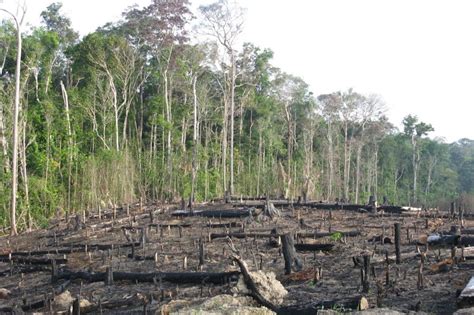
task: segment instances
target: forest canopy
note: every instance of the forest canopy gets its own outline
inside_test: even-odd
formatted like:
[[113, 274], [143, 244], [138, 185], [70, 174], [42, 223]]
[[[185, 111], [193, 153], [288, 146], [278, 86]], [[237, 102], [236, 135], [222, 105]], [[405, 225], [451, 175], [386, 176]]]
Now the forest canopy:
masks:
[[[42, 23], [22, 32], [21, 66], [18, 132], [18, 186], [16, 215], [20, 229], [45, 226], [51, 217], [79, 211], [91, 211], [141, 200], [170, 202], [182, 199], [204, 201], [223, 196], [226, 190], [233, 195], [267, 195], [296, 199], [300, 196], [306, 199], [363, 203], [373, 194], [380, 201], [385, 196], [389, 203], [429, 207], [444, 207], [453, 200], [465, 205], [474, 206], [474, 140], [464, 139], [451, 143], [429, 137], [434, 127], [408, 112], [402, 123], [404, 130], [398, 130], [385, 116], [387, 106], [380, 95], [365, 95], [351, 89], [318, 96], [313, 94], [306, 82], [272, 65], [273, 51], [248, 42], [240, 46], [242, 26], [245, 21], [244, 10], [228, 0], [221, 0], [192, 12], [188, 0], [154, 0], [144, 8], [134, 7], [123, 13], [123, 20], [111, 22], [81, 38], [61, 10], [61, 3], [53, 3], [41, 13]], [[10, 226], [14, 110], [17, 51], [16, 26], [6, 17], [0, 27], [0, 226]]]

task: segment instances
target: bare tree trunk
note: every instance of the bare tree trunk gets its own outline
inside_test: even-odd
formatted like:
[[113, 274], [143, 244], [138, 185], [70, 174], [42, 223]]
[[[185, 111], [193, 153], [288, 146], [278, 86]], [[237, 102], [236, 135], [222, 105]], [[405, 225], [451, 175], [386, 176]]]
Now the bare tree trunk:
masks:
[[360, 165], [361, 161], [362, 145], [360, 142], [357, 147], [356, 160], [356, 169], [355, 188], [355, 204], [358, 204], [359, 200], [360, 179]]
[[223, 180], [223, 187], [224, 193], [227, 185], [226, 181], [227, 151], [227, 139], [228, 117], [228, 103], [226, 98], [224, 96], [224, 108], [223, 121], [222, 142], [222, 158]]
[[230, 164], [229, 187], [229, 193], [231, 196], [234, 192], [234, 123], [235, 101], [235, 83], [236, 77], [235, 70], [236, 72], [235, 65], [235, 58], [233, 50], [231, 53], [231, 72], [230, 77], [231, 75], [230, 94]]
[[346, 120], [344, 123], [344, 156], [343, 175], [343, 179], [344, 199], [346, 200], [348, 199], [349, 191], [349, 184], [350, 154], [349, 155], [350, 146], [348, 136], [348, 123]]
[[287, 135], [288, 139], [287, 148], [287, 188], [285, 192], [285, 198], [289, 198], [291, 194], [292, 172], [291, 168], [292, 164], [293, 138], [292, 132], [291, 115], [289, 110], [289, 106], [288, 102], [286, 102], [284, 107], [286, 116], [285, 116], [287, 123]]
[[[117, 96], [117, 90], [114, 82], [113, 77], [109, 70], [105, 67], [106, 73], [108, 78], [110, 91], [112, 95], [112, 104], [114, 112], [115, 132], [115, 147], [117, 152], [121, 151], [120, 150], [119, 133], [119, 108]], [[105, 131], [104, 133], [104, 138], [105, 136]]]
[[22, 43], [20, 23], [19, 24], [16, 17], [12, 15], [16, 23], [17, 29], [17, 50], [15, 80], [15, 98], [13, 116], [13, 139], [12, 143], [13, 147], [12, 166], [12, 182], [11, 205], [10, 219], [11, 229], [11, 235], [17, 235], [16, 216], [17, 193], [18, 173], [18, 119], [20, 107], [20, 79], [21, 59]]
[[374, 155], [374, 195], [377, 196], [378, 194], [378, 146], [376, 143], [374, 150], [375, 150]]
[[261, 195], [260, 194], [260, 186], [261, 176], [261, 172], [263, 161], [263, 148], [262, 150], [263, 143], [261, 142], [263, 142], [261, 130], [259, 127], [259, 142], [258, 151], [257, 170], [257, 196]]
[[166, 169], [167, 171], [167, 184], [168, 192], [171, 193], [172, 187], [172, 161], [171, 150], [172, 152], [171, 143], [172, 133], [171, 126], [171, 113], [170, 94], [170, 90], [168, 76], [168, 69], [166, 68], [163, 74], [164, 84], [164, 98], [165, 102], [166, 120], [169, 125], [168, 127], [166, 139], [167, 165]]
[[204, 198], [206, 202], [208, 200], [209, 192], [209, 179], [208, 166], [209, 162], [208, 149], [210, 134], [210, 132], [209, 123], [204, 125], [206, 129], [206, 132], [204, 140], [204, 151], [205, 155], [207, 158], [204, 163], [205, 181], [205, 189]]
[[198, 105], [196, 88], [197, 78], [197, 74], [193, 79], [192, 83], [193, 97], [193, 146], [192, 169], [191, 192], [190, 206], [192, 207], [195, 197], [195, 183], [197, 167], [197, 163], [196, 158], [197, 160], [198, 134]]
[[332, 128], [332, 123], [330, 120], [328, 123], [327, 140], [328, 138], [328, 157], [329, 173], [327, 195], [327, 199], [330, 200], [333, 198], [332, 192], [334, 177], [334, 149], [333, 145]]
[[420, 155], [418, 147], [415, 133], [414, 132], [411, 139], [413, 151], [412, 156], [413, 176], [413, 195], [412, 199], [414, 205], [417, 201], [417, 184], [418, 166], [420, 158]]
[[68, 135], [68, 186], [67, 209], [68, 213], [71, 209], [71, 197], [72, 177], [73, 147], [73, 143], [71, 123], [70, 119], [69, 110], [68, 94], [62, 81], [60, 83], [61, 87], [62, 95], [65, 108], [66, 119], [68, 130], [67, 129]]
[[27, 230], [30, 231], [32, 230], [32, 219], [30, 210], [29, 197], [29, 190], [27, 170], [26, 155], [27, 146], [26, 141], [26, 117], [23, 122], [22, 135], [22, 144], [20, 153], [21, 167], [21, 174], [23, 179], [24, 189], [24, 198], [25, 198], [24, 202], [26, 210], [27, 220]]
[[429, 199], [428, 198], [428, 194], [429, 194], [432, 182], [432, 180], [433, 172], [437, 163], [437, 159], [436, 156], [430, 155], [428, 165], [428, 172], [426, 185], [425, 190], [425, 200]]
[[[4, 168], [4, 173], [9, 173], [10, 171], [10, 163], [8, 155], [8, 142], [6, 138], [5, 129], [5, 120], [3, 104], [0, 104], [0, 145], [2, 148]], [[7, 55], [8, 57], [9, 46], [5, 46], [5, 53], [3, 57], [2, 63], [0, 67], [0, 75], [3, 75], [3, 71], [6, 61]]]
[[44, 89], [45, 95], [48, 95], [49, 91], [49, 86], [51, 81], [52, 69], [56, 60], [58, 56], [57, 53], [55, 53], [49, 65], [48, 64], [47, 72], [45, 80], [45, 91]]
[[8, 142], [6, 138], [5, 129], [5, 119], [2, 105], [0, 105], [0, 146], [2, 147], [3, 161], [3, 166], [5, 174], [10, 172], [10, 161], [8, 155]]

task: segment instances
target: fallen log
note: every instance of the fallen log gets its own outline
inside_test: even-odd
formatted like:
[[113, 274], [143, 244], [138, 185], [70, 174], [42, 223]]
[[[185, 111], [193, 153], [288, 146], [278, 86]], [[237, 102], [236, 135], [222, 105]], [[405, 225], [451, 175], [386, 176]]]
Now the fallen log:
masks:
[[172, 223], [162, 222], [160, 223], [152, 223], [148, 224], [149, 227], [168, 228], [181, 228], [190, 227], [193, 225], [189, 223]]
[[334, 246], [334, 244], [294, 244], [294, 248], [298, 251], [331, 251]]
[[233, 200], [238, 200], [236, 201], [243, 200], [248, 200], [253, 201], [261, 200], [265, 200], [269, 199], [265, 196], [254, 196], [256, 197], [248, 196], [230, 196], [230, 199]]
[[[364, 209], [367, 211], [370, 207], [367, 205], [343, 204], [341, 203], [324, 203], [314, 202], [298, 203], [285, 200], [269, 200], [274, 206], [279, 207], [309, 208], [320, 210], [338, 210], [359, 211], [359, 209]], [[263, 209], [266, 205], [266, 201], [252, 201], [254, 202], [249, 202], [235, 203], [231, 204], [235, 207], [253, 207]]]
[[[52, 261], [55, 260], [57, 264], [66, 264], [68, 259], [64, 258], [57, 258], [55, 259], [51, 258], [47, 258], [25, 257], [18, 257], [12, 256], [11, 259], [14, 263], [32, 265], [48, 265], [52, 264]], [[11, 260], [7, 257], [0, 257], [0, 261], [3, 262], [8, 262]]]
[[230, 237], [231, 238], [236, 238], [240, 239], [247, 238], [267, 238], [274, 235], [267, 233], [244, 233], [239, 232], [235, 233], [210, 233], [210, 237], [211, 239], [224, 238]]
[[8, 276], [8, 275], [20, 273], [26, 274], [31, 273], [48, 271], [52, 270], [50, 268], [43, 265], [17, 265], [12, 268], [14, 269], [10, 269], [3, 271], [0, 272], [0, 277]]
[[[236, 281], [240, 273], [235, 271], [233, 272], [159, 272], [149, 273], [127, 272], [119, 272], [113, 271], [113, 281], [149, 282], [154, 282], [160, 280], [175, 283], [181, 283], [200, 284], [204, 282], [207, 283], [220, 284], [227, 283], [230, 281]], [[78, 279], [90, 282], [101, 282], [106, 280], [107, 274], [106, 272], [95, 272], [77, 271], [77, 272], [66, 270], [64, 270], [58, 273], [57, 279], [78, 280]]]
[[194, 210], [192, 213], [188, 211], [182, 210], [178, 210], [171, 213], [172, 216], [184, 217], [197, 216], [205, 217], [220, 218], [238, 218], [247, 217], [253, 214], [253, 209], [249, 208], [248, 209], [234, 210], [235, 209], [227, 210]]
[[[311, 208], [319, 210], [337, 210], [360, 211], [361, 209], [364, 211], [369, 211], [372, 209], [372, 205], [360, 204], [335, 203], [311, 202], [296, 202], [285, 200], [269, 200], [274, 206], [283, 207], [288, 207], [292, 206], [295, 208]], [[267, 200], [252, 200], [254, 201], [240, 202], [236, 202], [232, 203], [234, 207], [244, 207], [249, 206], [257, 208], [264, 208]], [[399, 214], [403, 212], [409, 212], [413, 210], [404, 209], [404, 208], [400, 206], [393, 206], [383, 205], [376, 208], [378, 212], [382, 211], [386, 213], [394, 213]]]
[[[248, 232], [250, 233], [235, 232], [237, 233], [211, 233], [210, 236], [211, 239], [224, 238], [230, 237], [231, 238], [240, 238], [238, 239], [247, 238], [266, 238], [279, 236], [283, 236], [285, 234], [263, 233], [254, 233]], [[341, 236], [351, 237], [360, 235], [362, 232], [355, 230], [353, 231], [344, 231], [322, 232], [316, 232], [312, 233], [310, 232], [296, 233], [297, 238], [316, 238], [329, 237], [340, 233]]]
[[290, 315], [294, 314], [303, 315], [312, 315], [316, 314], [321, 310], [330, 310], [334, 309], [342, 311], [347, 310], [358, 310], [361, 304], [361, 300], [363, 297], [360, 296], [356, 297], [350, 297], [342, 299], [336, 300], [330, 300], [307, 304], [302, 304], [282, 306], [276, 311], [277, 315]]
[[458, 302], [457, 303], [459, 307], [468, 307], [474, 305], [474, 277], [471, 277], [471, 278], [465, 287], [462, 291], [458, 298]]
[[73, 252], [73, 248], [62, 248], [60, 249], [56, 249], [42, 250], [26, 252], [27, 251], [16, 252], [12, 252], [9, 254], [2, 254], [0, 255], [0, 259], [8, 259], [11, 253], [11, 257], [20, 257], [37, 256], [41, 256], [51, 254], [69, 254]]
[[461, 246], [474, 246], [474, 236], [461, 236], [460, 240], [458, 245]]
[[137, 242], [133, 244], [132, 243], [114, 244], [72, 244], [68, 245], [66, 244], [60, 245], [66, 248], [31, 251], [27, 252], [27, 251], [12, 252], [9, 254], [1, 254], [0, 259], [8, 258], [11, 253], [11, 257], [20, 256], [39, 256], [51, 254], [69, 254], [75, 252], [79, 250], [85, 250], [86, 246], [89, 251], [100, 250], [104, 250], [120, 248], [125, 248], [134, 246], [138, 247], [141, 243]]
[[271, 302], [268, 300], [259, 292], [255, 283], [252, 279], [249, 272], [248, 268], [246, 264], [239, 256], [235, 255], [234, 254], [233, 259], [236, 261], [240, 268], [244, 279], [244, 281], [247, 287], [250, 291], [251, 292], [251, 296], [261, 305], [266, 307], [275, 312], [277, 312], [279, 308]]
[[426, 241], [428, 245], [438, 247], [446, 247], [455, 246], [459, 244], [460, 240], [460, 236], [458, 235], [446, 235], [434, 234], [428, 236]]
[[144, 302], [139, 298], [136, 295], [126, 299], [116, 299], [103, 302], [99, 304], [85, 306], [80, 308], [80, 312], [81, 314], [92, 313], [102, 313], [103, 308], [104, 309], [108, 309], [109, 310], [121, 308], [128, 306], [138, 306], [139, 304]]
[[474, 236], [470, 236], [448, 235], [444, 235], [434, 234], [429, 236], [428, 235], [427, 241], [428, 245], [438, 247], [467, 246], [474, 246]]
[[340, 236], [353, 237], [361, 235], [361, 231], [357, 230], [354, 230], [350, 231], [342, 231], [322, 232], [316, 232], [316, 231], [313, 233], [309, 232], [305, 232], [301, 233], [299, 232], [295, 234], [300, 238], [315, 238], [330, 237], [334, 235], [340, 234]]
[[242, 223], [240, 222], [228, 222], [226, 223], [209, 223], [205, 225], [205, 227], [212, 228], [227, 228], [242, 227]]
[[[147, 256], [132, 254], [128, 254], [127, 257], [138, 261], [145, 261], [147, 260], [151, 261], [156, 259], [155, 255], [152, 256], [148, 255]], [[156, 255], [158, 256], [162, 256], [166, 255], [171, 256], [176, 256], [181, 255], [190, 256], [194, 254], [194, 252], [187, 252], [181, 251], [179, 252], [157, 252]]]

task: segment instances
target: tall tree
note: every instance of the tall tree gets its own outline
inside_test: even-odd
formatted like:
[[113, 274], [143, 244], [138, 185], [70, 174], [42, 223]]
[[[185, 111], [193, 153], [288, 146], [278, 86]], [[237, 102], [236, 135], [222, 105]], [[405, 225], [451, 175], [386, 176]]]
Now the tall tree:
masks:
[[404, 131], [405, 135], [410, 138], [412, 147], [412, 169], [413, 173], [412, 192], [412, 201], [415, 205], [418, 201], [417, 194], [417, 190], [418, 176], [419, 166], [421, 158], [420, 151], [420, 144], [421, 138], [429, 133], [435, 129], [429, 124], [423, 122], [419, 122], [417, 117], [412, 115], [408, 115], [403, 119]]
[[166, 134], [167, 173], [168, 193], [172, 191], [173, 170], [172, 157], [172, 128], [173, 124], [172, 115], [173, 81], [172, 82], [173, 69], [180, 46], [189, 40], [186, 25], [193, 17], [189, 8], [189, 0], [183, 0], [172, 1], [164, 0], [153, 0], [151, 4], [142, 9], [133, 9], [125, 13], [126, 22], [124, 26], [128, 34], [134, 35], [135, 41], [143, 43], [150, 57], [154, 59], [159, 68], [163, 84], [162, 88], [165, 107], [165, 117], [168, 127]]
[[26, 13], [26, 8], [24, 5], [21, 9], [22, 13], [18, 16], [5, 9], [0, 8], [0, 10], [10, 15], [13, 19], [15, 23], [17, 36], [17, 48], [15, 79], [15, 98], [13, 114], [13, 139], [12, 144], [13, 148], [12, 165], [12, 181], [11, 206], [10, 217], [11, 235], [17, 235], [16, 216], [17, 193], [18, 175], [18, 119], [20, 108], [20, 84], [22, 41], [22, 29], [21, 29], [24, 17]]
[[235, 93], [237, 73], [236, 70], [236, 55], [235, 46], [238, 38], [242, 31], [244, 10], [234, 3], [230, 3], [226, 0], [221, 0], [207, 6], [202, 6], [199, 8], [203, 18], [203, 22], [201, 26], [205, 34], [214, 37], [224, 49], [227, 56], [224, 66], [224, 85], [223, 89], [224, 97], [224, 127], [222, 151], [223, 153], [223, 170], [224, 186], [225, 188], [226, 174], [227, 128], [228, 114], [230, 117], [230, 141], [229, 182], [227, 188], [230, 194], [234, 194], [234, 124], [235, 102]]

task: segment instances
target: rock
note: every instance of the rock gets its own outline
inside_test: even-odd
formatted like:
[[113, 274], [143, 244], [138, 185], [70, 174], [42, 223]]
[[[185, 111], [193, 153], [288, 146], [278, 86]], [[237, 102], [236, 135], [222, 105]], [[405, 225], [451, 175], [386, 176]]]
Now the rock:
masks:
[[362, 311], [369, 309], [369, 305], [368, 301], [365, 297], [361, 297], [358, 308], [361, 312]]
[[68, 290], [67, 290], [62, 293], [58, 295], [54, 298], [53, 305], [54, 309], [60, 310], [64, 310], [68, 309], [74, 300], [74, 298], [73, 298]]
[[4, 288], [0, 288], [0, 299], [8, 299], [11, 293], [11, 291], [7, 289]]
[[83, 308], [88, 307], [92, 305], [93, 304], [86, 299], [82, 299], [81, 297], [80, 302], [80, 307]]
[[377, 309], [373, 309], [362, 311], [352, 313], [352, 314], [357, 315], [404, 315], [405, 313], [385, 308], [375, 308]]
[[164, 315], [174, 314], [180, 312], [180, 310], [188, 307], [192, 304], [191, 303], [190, 301], [182, 300], [172, 300], [172, 301], [162, 306], [159, 314]]
[[[405, 313], [400, 312], [393, 310], [385, 308], [375, 308], [377, 309], [372, 309], [361, 311], [353, 311], [355, 312], [343, 313], [346, 315], [404, 315]], [[321, 310], [317, 312], [317, 315], [337, 315], [341, 314], [341, 312], [336, 310]]]
[[474, 314], [474, 307], [470, 308], [466, 308], [457, 310], [453, 315], [467, 315]]
[[[261, 295], [266, 299], [276, 305], [281, 304], [288, 293], [284, 287], [276, 278], [274, 272], [268, 272], [259, 271], [255, 272], [250, 272], [250, 276], [255, 283], [258, 290]], [[245, 295], [250, 293], [244, 281], [243, 276], [240, 276], [237, 285], [233, 289], [233, 293], [238, 294]]]
[[248, 297], [234, 297], [226, 294], [213, 297], [209, 299], [192, 304], [188, 301], [180, 300], [173, 301], [163, 306], [161, 310], [161, 314], [166, 315], [170, 315], [174, 314], [179, 315], [203, 314], [216, 315], [233, 315], [237, 314], [242, 315], [272, 315], [276, 313], [264, 307], [260, 307], [256, 306], [252, 298]]

